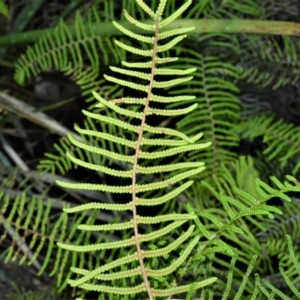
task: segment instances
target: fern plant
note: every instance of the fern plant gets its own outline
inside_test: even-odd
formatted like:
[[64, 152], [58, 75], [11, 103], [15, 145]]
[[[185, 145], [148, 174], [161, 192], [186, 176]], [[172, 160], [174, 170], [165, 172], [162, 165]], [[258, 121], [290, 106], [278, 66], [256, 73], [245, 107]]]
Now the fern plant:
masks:
[[[209, 146], [211, 142], [199, 143], [202, 134], [197, 134], [191, 137], [170, 128], [149, 126], [146, 121], [150, 115], [167, 116], [180, 116], [190, 112], [196, 108], [196, 103], [181, 109], [161, 109], [157, 104], [192, 100], [192, 96], [179, 95], [175, 97], [165, 96], [155, 92], [190, 80], [191, 76], [177, 78], [164, 81], [156, 78], [173, 75], [188, 75], [196, 70], [191, 68], [185, 70], [159, 67], [164, 64], [176, 61], [177, 57], [161, 57], [160, 53], [167, 51], [180, 42], [192, 28], [182, 28], [175, 30], [162, 30], [188, 8], [192, 1], [187, 1], [176, 11], [164, 20], [162, 17], [167, 0], [161, 0], [155, 12], [141, 0], [137, 0], [137, 4], [154, 20], [152, 24], [143, 23], [135, 19], [125, 10], [124, 14], [129, 22], [146, 31], [151, 32], [153, 36], [137, 35], [114, 21], [114, 25], [125, 34], [139, 41], [150, 45], [149, 49], [138, 49], [116, 40], [116, 45], [129, 52], [149, 59], [138, 62], [121, 62], [125, 68], [110, 67], [113, 72], [139, 78], [137, 83], [112, 76], [104, 75], [108, 81], [142, 92], [140, 97], [123, 97], [109, 102], [94, 91], [94, 96], [99, 102], [96, 106], [115, 111], [120, 115], [131, 119], [130, 123], [108, 116], [83, 111], [85, 115], [96, 121], [109, 123], [136, 134], [135, 140], [130, 140], [108, 133], [76, 128], [80, 132], [90, 136], [95, 136], [133, 149], [132, 155], [128, 155], [90, 146], [69, 136], [73, 145], [97, 156], [106, 156], [114, 160], [129, 163], [129, 170], [118, 170], [111, 167], [98, 165], [87, 162], [68, 153], [70, 160], [82, 167], [88, 168], [111, 176], [130, 179], [131, 184], [120, 186], [88, 183], [72, 184], [61, 181], [56, 182], [63, 187], [77, 189], [94, 190], [112, 193], [124, 193], [131, 194], [131, 201], [124, 204], [90, 203], [63, 210], [68, 214], [92, 209], [99, 210], [132, 211], [132, 219], [116, 224], [80, 224], [77, 229], [87, 231], [130, 230], [133, 235], [129, 238], [114, 242], [85, 245], [57, 244], [64, 249], [81, 252], [89, 252], [128, 247], [130, 255], [120, 257], [114, 262], [105, 264], [93, 270], [87, 270], [83, 268], [71, 268], [78, 277], [69, 281], [72, 286], [78, 286], [83, 289], [118, 295], [133, 295], [138, 294], [137, 298], [145, 298], [145, 292], [150, 299], [187, 293], [192, 289], [196, 290], [214, 282], [216, 278], [207, 278], [197, 283], [179, 285], [174, 280], [173, 273], [184, 264], [200, 238], [199, 236], [193, 237], [194, 226], [190, 225], [189, 229], [184, 235], [184, 239], [187, 243], [183, 244], [181, 225], [195, 218], [193, 214], [180, 214], [172, 213], [150, 217], [141, 216], [137, 211], [139, 206], [157, 206], [171, 200], [191, 185], [192, 181], [183, 182], [184, 180], [204, 170], [203, 162], [187, 163], [183, 162], [155, 166], [156, 158], [164, 158], [195, 150], [200, 150]], [[137, 175], [168, 173], [162, 180], [146, 184], [138, 182]], [[158, 198], [142, 197], [143, 193], [167, 188], [172, 187], [171, 191]], [[160, 240], [165, 240], [167, 235], [172, 232], [178, 232], [179, 236], [166, 247], [159, 247]], [[170, 258], [170, 253], [175, 250], [180, 253], [179, 257], [166, 264], [164, 260]], [[151, 225], [152, 230], [140, 233], [140, 224]], [[142, 160], [151, 160], [152, 166], [143, 167]], [[154, 150], [156, 146], [165, 146], [165, 150]], [[142, 150], [146, 146], [151, 146], [153, 151]], [[158, 44], [166, 39], [170, 39], [168, 43]], [[143, 73], [138, 69], [147, 69]], [[142, 85], [141, 80], [147, 81]], [[137, 248], [134, 253], [132, 247]], [[151, 250], [155, 244], [155, 250]], [[144, 132], [148, 133], [146, 138]]]
[[[42, 72], [48, 72], [54, 70], [59, 70], [66, 76], [72, 79], [80, 88], [83, 95], [91, 95], [91, 90], [101, 92], [103, 96], [114, 95], [116, 92], [114, 87], [106, 85], [103, 89], [104, 81], [99, 79], [99, 73], [103, 67], [103, 65], [107, 65], [111, 62], [118, 62], [124, 58], [124, 51], [115, 47], [110, 38], [97, 36], [92, 22], [99, 23], [103, 22], [100, 17], [95, 5], [84, 18], [78, 11], [74, 20], [74, 28], [70, 29], [65, 22], [61, 20], [55, 28], [54, 34], [47, 33], [39, 42], [32, 47], [29, 47], [26, 53], [21, 56], [16, 66], [14, 78], [18, 84], [23, 85], [31, 78]], [[102, 54], [100, 57], [99, 52]]]
[[[286, 37], [282, 39], [214, 33], [195, 35], [180, 47], [176, 46], [192, 28], [166, 29], [183, 12], [183, 18], [261, 18], [269, 12], [256, 1], [194, 1], [187, 11], [189, 0], [181, 8], [176, 0], [137, 1], [142, 10], [135, 9], [134, 1], [126, 0], [121, 3], [128, 9], [123, 16], [139, 34], [113, 22], [124, 36], [113, 44], [111, 39], [96, 36], [91, 20], [113, 19], [121, 4], [113, 1], [99, 0], [104, 6], [104, 13], [93, 8], [86, 19], [78, 12], [75, 21], [75, 33], [62, 22], [56, 30], [56, 37], [46, 36], [17, 61], [16, 78], [20, 84], [37, 72], [57, 68], [71, 76], [94, 103], [84, 113], [86, 118], [83, 126], [75, 128], [81, 139], [71, 136], [60, 139], [60, 145], [56, 145], [59, 155], [48, 154], [39, 167], [48, 171], [66, 173], [74, 166], [91, 174], [91, 182], [79, 184], [57, 181], [62, 187], [80, 190], [93, 190], [122, 195], [110, 203], [91, 202], [64, 210], [74, 218], [69, 218], [64, 214], [53, 224], [39, 217], [44, 214], [50, 217], [50, 209], [41, 206], [30, 193], [24, 194], [11, 205], [8, 197], [0, 197], [1, 211], [0, 220], [33, 241], [31, 247], [35, 257], [45, 254], [46, 258], [40, 273], [53, 262], [55, 266], [51, 274], [57, 276], [57, 284], [62, 291], [68, 282], [76, 290], [78, 299], [83, 299], [89, 291], [96, 292], [98, 299], [143, 299], [170, 298], [176, 294], [181, 298], [195, 299], [299, 299], [299, 229], [298, 202], [293, 198], [299, 191], [299, 184], [295, 177], [281, 177], [285, 167], [296, 177], [298, 176], [298, 128], [280, 121], [276, 122], [261, 110], [262, 117], [243, 122], [244, 115], [249, 116], [250, 105], [240, 114], [240, 107], [243, 97], [239, 97], [239, 89], [245, 81], [274, 88], [296, 83], [298, 77], [287, 71], [279, 72], [286, 65], [297, 71], [297, 40]], [[267, 178], [262, 157], [239, 157], [237, 149], [241, 144], [241, 138], [253, 139], [263, 136], [267, 146], [264, 158], [270, 164], [280, 164], [280, 178], [271, 177], [268, 184], [256, 178], [260, 176]], [[112, 61], [108, 53], [108, 48], [121, 55], [123, 67], [112, 67], [105, 77], [112, 85], [98, 78], [99, 71], [108, 64], [120, 62], [117, 54]], [[13, 237], [6, 260], [14, 260], [21, 250], [19, 239]], [[108, 223], [101, 218], [105, 210], [119, 217]], [[37, 223], [30, 222], [28, 216], [21, 213], [26, 205]], [[32, 257], [25, 254], [21, 261], [33, 261]], [[172, 64], [171, 68], [160, 68], [164, 63]], [[107, 182], [97, 183], [99, 176]], [[172, 75], [187, 76], [173, 79]], [[106, 56], [102, 65], [100, 55]], [[56, 250], [54, 241], [60, 241]], [[163, 10], [168, 18], [162, 19]], [[172, 56], [182, 56], [179, 61]]]

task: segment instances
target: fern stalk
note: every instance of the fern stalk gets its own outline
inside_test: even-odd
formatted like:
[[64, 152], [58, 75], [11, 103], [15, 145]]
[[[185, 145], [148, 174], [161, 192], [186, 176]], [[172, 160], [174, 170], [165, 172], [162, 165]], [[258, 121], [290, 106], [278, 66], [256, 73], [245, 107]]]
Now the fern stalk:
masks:
[[[186, 27], [195, 26], [195, 33], [202, 33], [218, 32], [229, 33], [253, 33], [258, 34], [296, 36], [300, 35], [300, 24], [292, 22], [275, 21], [249, 20], [211, 19], [203, 19], [199, 20], [189, 19], [180, 19], [175, 21], [168, 27], [171, 29], [176, 29]], [[46, 34], [55, 35], [55, 29], [48, 28], [45, 29], [30, 31], [19, 33], [11, 34], [0, 37], [0, 46], [4, 46], [14, 44], [22, 44], [35, 42]], [[116, 29], [111, 23], [105, 22], [99, 24], [91, 23], [95, 33], [100, 36], [119, 36], [124, 34]], [[75, 26], [69, 26], [69, 29], [72, 35], [76, 34]], [[142, 33], [143, 29], [137, 29], [129, 25], [131, 31], [132, 29], [137, 33]], [[119, 24], [124, 25], [128, 25], [127, 22], [120, 21]], [[144, 23], [150, 23], [153, 21], [150, 20]]]
[[134, 227], [135, 241], [140, 265], [144, 281], [147, 291], [150, 300], [153, 300], [153, 296], [151, 290], [144, 263], [143, 256], [141, 251], [141, 247], [138, 235], [137, 213], [136, 204], [137, 200], [136, 193], [136, 186], [137, 174], [138, 162], [141, 144], [143, 136], [147, 113], [149, 108], [150, 99], [151, 97], [154, 78], [155, 66], [155, 60], [157, 52], [157, 45], [158, 37], [159, 23], [156, 19], [155, 30], [155, 36], [153, 48], [153, 52], [151, 72], [147, 97], [144, 110], [140, 127], [141, 128], [138, 136], [135, 154], [134, 157], [133, 169], [132, 178], [132, 207]]

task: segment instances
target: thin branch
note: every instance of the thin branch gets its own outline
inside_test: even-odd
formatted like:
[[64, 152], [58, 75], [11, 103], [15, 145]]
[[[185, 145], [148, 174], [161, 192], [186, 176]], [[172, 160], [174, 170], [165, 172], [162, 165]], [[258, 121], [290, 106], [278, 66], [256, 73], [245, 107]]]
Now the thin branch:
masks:
[[[300, 34], [300, 23], [292, 22], [260, 20], [220, 19], [178, 19], [169, 24], [167, 29], [175, 29], [184, 27], [195, 26], [196, 28], [194, 32], [199, 34], [206, 33], [211, 33], [215, 32], [220, 33], [246, 33], [257, 34], [299, 36]], [[54, 35], [57, 28], [49, 28], [12, 34], [0, 37], [0, 46], [15, 44], [20, 44], [36, 42], [39, 39], [47, 34]], [[102, 36], [119, 36], [124, 34], [115, 28], [111, 22], [103, 22], [101, 23], [93, 23], [89, 26], [93, 31], [93, 35]], [[130, 30], [134, 29], [135, 33], [145, 33], [142, 29], [137, 28], [125, 21], [121, 21], [117, 23]], [[75, 26], [67, 26], [73, 36], [76, 36]], [[154, 20], [147, 20], [143, 23], [150, 23]], [[88, 27], [84, 29], [88, 31]]]
[[[36, 111], [36, 108], [17, 99], [2, 92], [0, 92], [0, 108], [1, 106], [10, 111], [22, 116], [30, 121], [39, 125], [49, 130], [50, 132], [55, 133], [61, 136], [66, 136], [71, 131], [50, 117], [46, 113]], [[83, 139], [78, 135], [72, 132], [73, 136], [80, 141]]]

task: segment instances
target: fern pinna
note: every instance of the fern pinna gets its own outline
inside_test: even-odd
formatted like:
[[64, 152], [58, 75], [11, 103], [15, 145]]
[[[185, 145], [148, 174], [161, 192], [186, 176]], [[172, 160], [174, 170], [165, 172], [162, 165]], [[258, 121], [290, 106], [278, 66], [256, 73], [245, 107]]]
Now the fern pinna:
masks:
[[[132, 219], [116, 224], [80, 224], [77, 228], [84, 231], [112, 231], [131, 230], [131, 237], [112, 242], [88, 245], [74, 245], [59, 243], [60, 247], [71, 251], [90, 252], [105, 251], [126, 248], [127, 254], [92, 270], [81, 268], [71, 268], [77, 277], [69, 282], [72, 286], [109, 295], [110, 299], [124, 299], [130, 297], [137, 299], [155, 299], [159, 297], [169, 297], [176, 294], [190, 294], [200, 288], [214, 282], [217, 278], [209, 278], [199, 282], [187, 284], [176, 283], [176, 275], [181, 274], [187, 259], [197, 243], [200, 237], [194, 235], [194, 224], [183, 231], [182, 225], [195, 218], [193, 214], [165, 214], [152, 217], [139, 215], [137, 211], [139, 206], [157, 206], [172, 200], [192, 184], [192, 180], [186, 182], [182, 181], [204, 170], [204, 164], [200, 162], [180, 162], [175, 164], [155, 165], [155, 160], [172, 156], [194, 150], [200, 150], [209, 146], [211, 142], [199, 143], [202, 133], [189, 137], [178, 131], [168, 128], [149, 125], [145, 119], [152, 115], [161, 116], [175, 116], [184, 115], [195, 109], [198, 104], [193, 104], [185, 108], [177, 109], [162, 109], [160, 105], [175, 102], [192, 100], [193, 96], [164, 96], [154, 93], [154, 89], [163, 89], [191, 80], [191, 76], [177, 78], [165, 81], [155, 80], [156, 76], [187, 75], [195, 71], [195, 67], [184, 70], [158, 67], [160, 65], [177, 61], [177, 57], [160, 57], [159, 54], [169, 50], [184, 38], [188, 32], [194, 29], [193, 27], [161, 31], [187, 9], [193, 0], [188, 0], [175, 12], [163, 21], [162, 16], [167, 0], [161, 0], [155, 13], [141, 0], [137, 0], [137, 4], [151, 17], [152, 23], [141, 23], [124, 11], [125, 18], [131, 23], [147, 32], [151, 32], [152, 36], [135, 34], [115, 22], [114, 25], [125, 34], [142, 43], [152, 45], [149, 49], [133, 47], [116, 40], [116, 45], [129, 52], [149, 59], [141, 62], [123, 62], [124, 68], [110, 67], [113, 72], [132, 76], [134, 80], [130, 81], [106, 75], [107, 80], [135, 91], [133, 95], [146, 94], [140, 97], [125, 97], [108, 101], [95, 92], [93, 94], [99, 102], [98, 106], [106, 109], [107, 115], [82, 111], [96, 122], [112, 124], [136, 135], [135, 140], [129, 140], [116, 134], [81, 129], [77, 127], [77, 131], [88, 136], [94, 136], [121, 145], [119, 153], [91, 146], [75, 139], [71, 136], [69, 137], [74, 146], [83, 149], [92, 156], [105, 156], [115, 161], [128, 163], [128, 170], [119, 170], [109, 166], [98, 165], [85, 161], [83, 157], [78, 158], [67, 152], [68, 157], [77, 165], [115, 177], [123, 178], [121, 182], [131, 180], [131, 185], [113, 185], [89, 183], [74, 184], [61, 181], [56, 182], [62, 187], [87, 190], [96, 190], [111, 193], [131, 194], [131, 200], [127, 203], [90, 203], [64, 209], [67, 214], [88, 210], [132, 211]], [[138, 183], [145, 174], [151, 174], [158, 178], [150, 183]], [[167, 189], [156, 198], [148, 192]], [[120, 114], [118, 119], [110, 117], [109, 110]], [[151, 161], [151, 166], [143, 167], [143, 161]], [[125, 155], [125, 147], [133, 150], [131, 154]], [[170, 38], [169, 42], [159, 45], [159, 41]], [[142, 73], [133, 69], [147, 69]], [[163, 178], [160, 173], [169, 173]], [[145, 80], [144, 84], [138, 82]]]

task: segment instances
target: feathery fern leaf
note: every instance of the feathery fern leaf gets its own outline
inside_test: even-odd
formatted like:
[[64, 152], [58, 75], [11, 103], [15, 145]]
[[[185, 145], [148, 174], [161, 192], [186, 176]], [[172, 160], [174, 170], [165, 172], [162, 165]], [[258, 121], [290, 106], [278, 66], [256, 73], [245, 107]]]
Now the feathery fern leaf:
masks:
[[[228, 223], [233, 225], [236, 221], [239, 223], [239, 227], [235, 228], [230, 226], [227, 228], [239, 233], [245, 226], [248, 227], [252, 222], [256, 227], [257, 223], [256, 218], [262, 215], [266, 215], [273, 220], [275, 214], [282, 214], [281, 210], [277, 207], [265, 204], [267, 201], [273, 198], [278, 197], [289, 202], [291, 200], [286, 193], [291, 191], [298, 192], [300, 191], [300, 186], [291, 184], [287, 182], [282, 183], [277, 179], [273, 177], [271, 179], [278, 189], [277, 190], [269, 186], [265, 183], [258, 179], [256, 181], [256, 192], [255, 197], [233, 185], [231, 188], [235, 198], [223, 194], [227, 191], [221, 189], [220, 181], [217, 185], [221, 190], [219, 193], [214, 186], [204, 181], [203, 183], [214, 195], [220, 201], [227, 215]], [[219, 234], [227, 227], [223, 222], [217, 221], [216, 217], [211, 216], [209, 212], [205, 213], [196, 211], [204, 218], [207, 218], [212, 221], [213, 221], [220, 231]], [[198, 227], [202, 234], [208, 238], [212, 236], [217, 239], [217, 235], [212, 233], [208, 234], [204, 226], [198, 226]], [[242, 227], [238, 220], [246, 217], [248, 221], [248, 225], [245, 223]], [[200, 220], [195, 220], [196, 223], [200, 224]], [[224, 211], [220, 211], [223, 216]]]
[[101, 22], [95, 6], [84, 19], [78, 12], [74, 21], [74, 26], [71, 30], [62, 19], [56, 27], [54, 34], [48, 33], [43, 37], [33, 46], [28, 48], [25, 54], [20, 57], [16, 64], [14, 79], [22, 86], [27, 80], [43, 71], [59, 70], [72, 79], [81, 89], [83, 94], [90, 95], [92, 90], [98, 91], [104, 96], [102, 89], [103, 81], [98, 78], [102, 65], [108, 65], [111, 61], [118, 62], [124, 58], [124, 50], [116, 48], [109, 37], [100, 37], [95, 34], [93, 24], [93, 20], [97, 23]]
[[[229, 149], [239, 144], [239, 136], [231, 131], [235, 128], [239, 120], [239, 100], [234, 94], [238, 91], [237, 87], [232, 83], [225, 76], [233, 78], [237, 77], [237, 70], [229, 64], [221, 62], [217, 57], [207, 56], [203, 56], [193, 51], [186, 51], [188, 57], [181, 59], [187, 65], [184, 67], [198, 66], [197, 70], [194, 74], [194, 78], [189, 82], [187, 87], [181, 88], [170, 94], [174, 95], [184, 93], [188, 94], [191, 89], [196, 93], [196, 102], [199, 106], [194, 111], [180, 120], [177, 124], [177, 128], [186, 134], [197, 134], [202, 131], [204, 136], [204, 141], [212, 141], [212, 146], [204, 151], [198, 152], [195, 151], [185, 160], [192, 161], [196, 160], [201, 161], [205, 160], [207, 168], [204, 174], [202, 175], [206, 177], [218, 173], [218, 168], [221, 162], [226, 163], [236, 159], [236, 154]], [[171, 107], [177, 107], [181, 104], [175, 102], [169, 105]], [[187, 103], [195, 100], [185, 101]]]
[[[271, 260], [280, 253], [286, 253], [284, 249], [284, 239], [283, 234], [291, 234], [297, 239], [298, 232], [296, 223], [297, 217], [297, 202], [291, 202], [290, 192], [300, 192], [300, 185], [295, 178], [288, 176], [288, 181], [282, 183], [273, 176], [271, 180], [276, 188], [270, 186], [258, 179], [254, 180], [257, 175], [252, 160], [241, 157], [239, 161], [228, 164], [221, 167], [222, 176], [213, 176], [214, 182], [206, 179], [202, 183], [212, 195], [207, 203], [203, 204], [201, 199], [195, 199], [196, 192], [195, 188], [187, 193], [187, 197], [194, 198], [193, 203], [195, 207], [195, 212], [201, 219], [195, 219], [199, 232], [206, 237], [208, 241], [203, 241], [199, 245], [201, 252], [209, 251], [215, 254], [213, 259], [212, 276], [221, 269], [230, 269], [230, 265], [218, 257], [218, 251], [233, 257], [232, 247], [236, 247], [236, 259], [240, 265], [246, 266], [250, 257], [256, 255], [259, 262], [255, 266], [254, 271], [262, 275], [267, 274], [271, 277], [274, 272]], [[270, 200], [279, 198], [285, 200], [283, 206], [266, 204]], [[215, 295], [221, 297], [224, 291], [225, 287], [221, 276], [220, 289], [214, 290]], [[240, 286], [242, 278], [237, 276], [240, 271], [235, 269], [235, 285]], [[280, 226], [282, 233], [277, 230], [277, 222], [284, 219], [288, 220]], [[246, 293], [252, 294], [251, 280], [246, 287]], [[206, 256], [200, 254], [194, 257], [202, 263]], [[264, 299], [263, 297], [253, 298], [243, 296], [243, 299]], [[300, 245], [296, 242], [293, 248], [298, 251]], [[288, 213], [292, 217], [288, 218], [283, 213]], [[214, 202], [214, 199], [219, 199], [220, 203]], [[254, 295], [260, 295], [259, 291]], [[270, 218], [265, 218], [265, 214]]]
[[[46, 269], [50, 272], [50, 276], [56, 276], [56, 284], [59, 292], [61, 292], [66, 288], [68, 279], [71, 275], [69, 268], [73, 266], [75, 261], [84, 261], [83, 254], [61, 249], [55, 243], [65, 241], [68, 230], [68, 235], [67, 239], [71, 240], [75, 243], [80, 243], [86, 238], [86, 234], [74, 235], [76, 230], [71, 231], [69, 230], [81, 222], [84, 218], [89, 223], [95, 222], [96, 214], [87, 217], [83, 214], [77, 215], [72, 219], [68, 219], [66, 215], [62, 214], [54, 218], [50, 199], [37, 198], [25, 192], [13, 199], [5, 193], [1, 191], [0, 200], [0, 223], [4, 229], [3, 233], [0, 237], [0, 245], [3, 241], [7, 242], [11, 239], [11, 245], [5, 258], [5, 262], [12, 261], [16, 261], [20, 264], [25, 263], [29, 265], [33, 265], [38, 271], [38, 275], [43, 274]], [[27, 210], [25, 214], [25, 206]]]
[[[268, 160], [271, 161], [274, 159], [278, 158], [280, 163], [280, 168], [284, 168], [292, 158], [299, 157], [300, 130], [297, 126], [283, 122], [282, 120], [274, 121], [272, 116], [261, 116], [241, 123], [238, 129], [242, 135], [242, 137], [252, 140], [258, 137], [263, 136], [263, 141], [266, 145], [266, 149], [262, 152]], [[300, 159], [295, 164], [292, 171], [294, 175], [299, 171], [300, 165]]]
[[243, 44], [241, 57], [243, 57], [241, 65], [241, 79], [245, 79], [247, 82], [251, 82], [259, 84], [263, 87], [270, 86], [274, 89], [289, 84], [295, 85], [299, 80], [299, 66], [298, 62], [299, 58], [299, 40], [292, 37], [284, 36], [280, 37], [270, 37], [266, 38], [259, 36], [246, 36]]
[[[129, 171], [121, 171], [105, 166], [99, 166], [94, 163], [86, 163], [82, 157], [78, 158], [69, 153], [69, 160], [86, 168], [94, 169], [115, 177], [124, 177], [131, 180], [131, 184], [121, 185], [92, 184], [90, 183], [74, 184], [61, 181], [56, 181], [60, 185], [67, 188], [90, 190], [99, 190], [111, 193], [127, 193], [132, 195], [132, 200], [124, 204], [90, 203], [81, 205], [76, 208], [64, 209], [65, 213], [71, 213], [93, 209], [122, 210], [132, 211], [132, 219], [116, 225], [89, 227], [82, 225], [78, 227], [83, 231], [89, 230], [128, 229], [132, 236], [126, 239], [114, 242], [85, 245], [75, 245], [59, 242], [59, 246], [64, 249], [77, 252], [96, 252], [106, 249], [118, 249], [135, 247], [136, 251], [129, 255], [120, 257], [117, 265], [109, 263], [90, 271], [81, 268], [73, 269], [82, 278], [69, 281], [72, 286], [77, 286], [86, 290], [92, 290], [102, 293], [107, 293], [117, 299], [118, 295], [148, 295], [149, 299], [187, 293], [193, 284], [193, 289], [198, 289], [214, 282], [217, 278], [208, 278], [197, 283], [191, 283], [186, 285], [174, 285], [172, 275], [184, 262], [194, 249], [200, 237], [192, 238], [193, 226], [188, 230], [189, 234], [185, 239], [190, 241], [183, 246], [177, 237], [168, 247], [151, 250], [151, 245], [158, 245], [156, 241], [164, 241], [170, 232], [181, 232], [180, 227], [193, 217], [184, 215], [173, 216], [160, 215], [146, 219], [137, 213], [137, 207], [144, 205], [149, 206], [158, 205], [171, 200], [182, 190], [178, 188], [155, 199], [147, 198], [141, 198], [138, 194], [153, 190], [159, 190], [174, 186], [178, 183], [182, 184], [183, 180], [204, 170], [203, 163], [185, 164], [172, 164], [164, 166], [155, 166], [155, 160], [209, 147], [210, 142], [198, 143], [202, 135], [196, 133], [193, 138], [173, 129], [148, 125], [145, 120], [151, 115], [166, 116], [172, 116], [183, 115], [195, 109], [197, 105], [193, 104], [183, 109], [162, 109], [156, 106], [156, 102], [167, 103], [171, 101], [181, 101], [185, 99], [193, 99], [193, 96], [163, 97], [156, 93], [161, 89], [184, 83], [193, 77], [189, 76], [163, 81], [159, 77], [171, 74], [182, 76], [194, 72], [196, 68], [189, 68], [183, 72], [173, 68], [164, 69], [158, 67], [162, 64], [177, 60], [177, 58], [165, 57], [159, 57], [159, 53], [169, 50], [182, 40], [191, 28], [160, 32], [165, 27], [180, 15], [191, 4], [191, 0], [185, 1], [181, 7], [166, 19], [161, 19], [167, 0], [161, 0], [155, 12], [143, 0], [137, 0], [137, 4], [154, 20], [152, 24], [146, 24], [136, 20], [124, 10], [124, 15], [128, 21], [152, 33], [154, 37], [142, 36], [138, 35], [114, 23], [124, 34], [152, 46], [147, 49], [135, 48], [118, 41], [115, 42], [121, 48], [131, 53], [146, 57], [141, 63], [122, 62], [126, 68], [111, 67], [112, 72], [140, 78], [136, 84], [133, 80], [122, 79], [112, 76], [105, 75], [106, 80], [147, 94], [143, 97], [122, 97], [121, 101], [108, 101], [95, 92], [92, 93], [99, 102], [97, 106], [103, 109], [101, 114], [85, 112], [92, 119], [112, 124], [123, 129], [133, 135], [131, 140], [118, 137], [110, 133], [103, 133], [92, 130], [80, 130], [85, 135], [98, 137], [120, 145], [120, 150], [116, 152], [98, 147], [91, 146], [70, 136], [71, 143], [76, 147], [95, 155], [106, 157], [129, 164]], [[137, 174], [162, 173], [170, 173], [161, 180], [149, 183], [138, 183]], [[139, 230], [139, 224], [152, 224], [151, 230], [142, 234]], [[113, 118], [103, 115], [111, 110], [118, 114], [120, 118]], [[180, 252], [179, 257], [175, 259], [171, 258], [171, 251], [176, 250]], [[139, 163], [150, 160], [152, 166], [144, 167]], [[123, 116], [132, 119], [132, 124], [122, 121]], [[133, 149], [132, 155], [126, 154], [124, 147]], [[165, 265], [163, 257], [169, 257], [171, 263]], [[164, 150], [152, 150], [158, 145], [164, 146]], [[145, 69], [145, 72], [132, 70], [137, 67]], [[184, 186], [185, 190], [193, 182], [189, 181]], [[166, 43], [158, 43], [168, 38], [172, 38]], [[172, 173], [175, 169], [183, 171], [179, 173]], [[155, 224], [159, 224], [158, 229], [153, 229]], [[153, 262], [161, 261], [159, 266]], [[148, 146], [153, 148], [150, 152]], [[143, 137], [147, 132], [147, 138]]]
[[274, 219], [265, 220], [263, 224], [264, 230], [255, 234], [259, 240], [261, 244], [265, 244], [268, 249], [269, 249], [270, 255], [278, 255], [281, 253], [285, 253], [285, 245], [282, 241], [286, 235], [290, 235], [294, 243], [294, 248], [299, 250], [300, 246], [299, 242], [300, 238], [299, 234], [300, 232], [300, 203], [299, 199], [295, 199], [290, 203], [284, 202], [281, 208], [283, 215], [276, 215]]
[[[300, 259], [295, 257], [295, 250], [292, 244], [290, 236], [287, 234], [284, 244], [288, 251], [287, 257], [283, 259], [280, 259], [279, 265], [280, 275], [282, 280], [286, 285], [281, 287], [279, 290], [278, 285], [275, 285], [267, 279], [262, 279], [261, 274], [255, 272], [255, 265], [257, 265], [258, 256], [253, 256], [250, 262], [246, 262], [248, 267], [241, 281], [237, 281], [235, 277], [237, 269], [241, 267], [236, 265], [238, 255], [233, 257], [228, 265], [228, 274], [226, 280], [226, 284], [225, 288], [221, 290], [220, 297], [218, 291], [214, 291], [214, 296], [223, 300], [232, 299], [260, 300], [267, 299], [277, 299], [290, 300], [299, 298], [300, 272]], [[289, 271], [286, 270], [286, 266], [290, 267]]]

